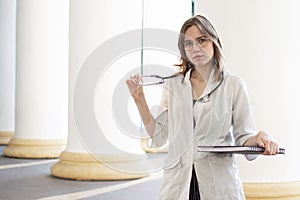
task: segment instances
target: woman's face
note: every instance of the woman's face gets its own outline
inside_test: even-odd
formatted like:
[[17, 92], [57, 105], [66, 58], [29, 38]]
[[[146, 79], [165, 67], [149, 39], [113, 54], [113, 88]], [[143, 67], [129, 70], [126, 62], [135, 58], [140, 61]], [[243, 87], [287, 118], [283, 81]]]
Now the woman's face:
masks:
[[214, 54], [213, 42], [204, 35], [195, 24], [194, 26], [189, 27], [185, 32], [184, 48], [186, 53], [186, 55], [190, 62], [194, 64], [196, 68], [198, 65], [199, 67], [204, 66], [208, 64], [212, 61]]

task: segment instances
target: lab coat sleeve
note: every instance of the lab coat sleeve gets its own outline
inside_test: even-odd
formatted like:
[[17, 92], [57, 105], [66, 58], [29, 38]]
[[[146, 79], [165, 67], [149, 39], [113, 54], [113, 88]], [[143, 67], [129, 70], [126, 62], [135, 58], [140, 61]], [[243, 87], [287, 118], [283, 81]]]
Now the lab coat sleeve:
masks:
[[244, 80], [239, 77], [237, 77], [234, 84], [236, 84], [232, 87], [236, 88], [236, 89], [233, 95], [232, 121], [233, 129], [233, 134], [235, 141], [235, 145], [240, 146], [244, 144], [247, 140], [250, 137], [257, 133], [256, 132], [253, 116], [250, 106], [250, 103], [247, 91], [247, 88], [245, 83]]
[[151, 139], [152, 140], [151, 143], [150, 148], [157, 148], [162, 146], [167, 143], [168, 137], [168, 120], [167, 118], [168, 112], [169, 111], [165, 110], [164, 111], [160, 113], [156, 119], [155, 130], [154, 134]]
[[157, 117], [156, 118], [154, 134], [151, 138], [150, 143], [150, 148], [157, 148], [162, 146], [166, 144], [168, 139], [168, 90], [165, 88], [163, 88], [162, 96], [160, 106], [160, 108], [158, 112], [159, 113]]

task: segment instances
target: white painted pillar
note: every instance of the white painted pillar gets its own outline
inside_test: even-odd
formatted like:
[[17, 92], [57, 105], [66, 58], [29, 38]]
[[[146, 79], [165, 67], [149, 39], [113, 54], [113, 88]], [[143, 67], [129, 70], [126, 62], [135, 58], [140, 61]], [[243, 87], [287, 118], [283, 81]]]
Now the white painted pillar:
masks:
[[[141, 60], [142, 10], [142, 0], [117, 1], [105, 0], [95, 0], [85, 1], [70, 1], [70, 66], [69, 77], [70, 81], [69, 100], [69, 131], [67, 149], [61, 154], [59, 162], [52, 166], [51, 171], [54, 176], [65, 178], [87, 180], [110, 180], [131, 179], [145, 176], [162, 164], [162, 159], [152, 160], [150, 161], [141, 146], [140, 124], [129, 118], [132, 111], [128, 104], [132, 103], [125, 81], [131, 75], [140, 71]], [[156, 20], [160, 19], [165, 22], [174, 22], [172, 18], [178, 19], [179, 14], [175, 12], [166, 17], [164, 12], [156, 12], [151, 7], [151, 14]], [[161, 10], [170, 11], [169, 4], [156, 1]], [[168, 28], [168, 26], [163, 27], [160, 23], [157, 28]], [[155, 35], [160, 31], [152, 30]], [[148, 32], [143, 39], [147, 40]], [[145, 0], [145, 11], [147, 8], [147, 4]], [[174, 47], [178, 46], [175, 40]], [[181, 24], [182, 20], [175, 23]], [[159, 37], [154, 37], [159, 41]], [[150, 43], [153, 38], [149, 38]], [[168, 20], [164, 21], [165, 16]]]
[[16, 0], [2, 0], [0, 3], [0, 53], [0, 145], [7, 144], [13, 135], [15, 128], [15, 64], [15, 44], [16, 22], [15, 24], [16, 16]]
[[299, 171], [300, 165], [298, 152], [300, 136], [298, 132], [300, 105], [299, 107], [300, 96], [298, 91], [298, 87], [300, 83], [298, 76], [299, 72], [298, 55], [300, 51], [300, 27], [298, 21], [300, 14], [298, 10], [300, 2], [296, 0], [263, 0], [265, 1], [255, 0], [251, 1], [245, 0], [198, 0], [196, 3], [197, 12], [205, 14], [215, 25], [222, 39], [225, 52], [227, 69], [242, 76], [246, 81], [258, 130], [263, 129], [269, 131], [280, 146], [286, 148], [286, 155], [278, 155], [273, 157], [259, 156], [255, 161], [249, 162], [242, 157], [238, 157], [241, 178], [244, 183], [245, 192], [247, 199], [300, 199], [300, 175]]
[[[112, 37], [118, 34], [132, 29], [136, 29], [140, 28], [141, 22], [141, 1], [136, 0], [124, 1], [113, 1], [107, 0], [101, 1], [95, 0], [85, 1], [81, 1], [70, 1], [70, 45], [69, 88], [69, 130], [68, 141], [66, 149], [60, 156], [59, 162], [53, 165], [51, 169], [52, 175], [63, 178], [81, 180], [101, 180], [128, 179], [142, 177], [146, 175], [142, 173], [138, 174], [128, 173], [126, 169], [118, 169], [114, 170], [113, 164], [120, 164], [124, 163], [132, 166], [137, 165], [140, 161], [145, 159], [145, 154], [139, 147], [137, 141], [122, 135], [118, 129], [112, 124], [111, 107], [109, 104], [114, 86], [119, 77], [113, 77], [103, 86], [98, 86], [105, 91], [101, 93], [103, 101], [99, 98], [95, 103], [96, 107], [101, 100], [103, 107], [94, 111], [94, 95], [96, 94], [97, 80], [102, 81], [102, 73], [105, 73], [107, 63], [103, 63], [106, 57], [110, 58], [111, 55], [106, 55], [107, 52], [101, 50], [101, 45]], [[106, 127], [109, 135], [112, 135], [115, 144], [110, 143], [102, 131]], [[131, 153], [127, 154], [115, 146], [125, 144], [125, 148], [130, 147]], [[113, 42], [111, 48], [119, 48], [123, 41], [117, 43]], [[96, 52], [99, 47], [101, 52]], [[140, 57], [135, 57], [138, 62]], [[136, 39], [140, 42], [140, 37]], [[93, 65], [98, 65], [94, 69]], [[98, 115], [97, 119], [94, 115]]]
[[61, 152], [65, 147], [66, 141], [67, 131], [68, 79], [68, 18], [69, 0], [28, 0], [24, 1], [20, 0], [17, 3], [17, 26], [16, 41], [17, 45], [16, 60], [16, 125], [15, 134], [8, 146], [3, 152], [5, 156], [25, 158], [49, 158], [58, 157]]

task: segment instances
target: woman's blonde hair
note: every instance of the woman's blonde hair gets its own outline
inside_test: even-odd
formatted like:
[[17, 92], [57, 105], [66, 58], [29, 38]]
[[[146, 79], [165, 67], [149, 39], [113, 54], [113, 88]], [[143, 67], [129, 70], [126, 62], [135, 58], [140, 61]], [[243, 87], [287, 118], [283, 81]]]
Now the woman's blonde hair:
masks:
[[202, 33], [212, 41], [214, 50], [213, 63], [217, 69], [215, 72], [216, 72], [215, 77], [218, 81], [219, 80], [221, 79], [221, 74], [223, 70], [224, 66], [224, 56], [221, 43], [218, 35], [215, 29], [209, 20], [203, 16], [199, 15], [196, 15], [191, 18], [185, 21], [180, 31], [180, 35], [178, 41], [178, 45], [180, 52], [181, 56], [180, 60], [181, 62], [182, 63], [175, 65], [179, 67], [179, 72], [185, 76], [186, 72], [191, 68], [194, 67], [192, 63], [187, 59], [186, 53], [183, 46], [185, 39], [185, 33], [188, 28], [194, 25], [196, 25]]

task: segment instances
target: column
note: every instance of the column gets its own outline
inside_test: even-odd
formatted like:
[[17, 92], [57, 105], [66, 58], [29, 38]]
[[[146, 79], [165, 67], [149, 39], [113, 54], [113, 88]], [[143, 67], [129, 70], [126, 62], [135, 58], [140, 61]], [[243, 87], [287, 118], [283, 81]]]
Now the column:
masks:
[[17, 27], [16, 40], [17, 45], [16, 58], [16, 125], [14, 137], [10, 141], [7, 148], [3, 149], [3, 154], [8, 157], [29, 158], [56, 158], [65, 147], [67, 134], [67, 127], [68, 69], [68, 7], [69, 1], [65, 0], [47, 0], [43, 1], [35, 0], [20, 1], [17, 1], [17, 16], [16, 23]]
[[[106, 58], [111, 59], [108, 51], [119, 48], [124, 41], [115, 42], [113, 40], [109, 49], [102, 45], [111, 37], [134, 28], [140, 28], [141, 4], [139, 0], [123, 1], [114, 1], [106, 0], [104, 1], [93, 0], [89, 1], [70, 1], [70, 42], [69, 75], [69, 122], [68, 141], [66, 149], [62, 153], [59, 158], [59, 162], [50, 167], [52, 175], [62, 178], [81, 180], [102, 180], [129, 179], [138, 178], [148, 175], [144, 173], [130, 173], [125, 166], [122, 168], [114, 165], [122, 165], [138, 166], [139, 162], [145, 160], [145, 154], [141, 149], [137, 141], [123, 135], [113, 123], [112, 125], [111, 107], [107, 101], [111, 101], [111, 94], [119, 77], [110, 77], [110, 80], [104, 80], [102, 72], [105, 76], [107, 68]], [[130, 151], [130, 154], [117, 148], [122, 145]], [[109, 134], [113, 137], [111, 143], [108, 138]], [[100, 94], [100, 98], [94, 99], [96, 94]], [[96, 90], [97, 85], [103, 92]], [[127, 9], [129, 2], [131, 11]], [[101, 107], [94, 110], [94, 106]], [[136, 41], [140, 42], [139, 35]], [[106, 85], [100, 85], [101, 81]], [[107, 133], [102, 132], [106, 128]]]
[[[62, 178], [81, 180], [119, 180], [140, 178], [146, 176], [151, 172], [160, 168], [164, 159], [150, 159], [141, 146], [141, 137], [140, 119], [132, 115], [134, 107], [127, 88], [125, 81], [130, 75], [141, 72], [142, 24], [143, 1], [139, 0], [118, 1], [102, 0], [104, 1], [93, 0], [89, 1], [70, 1], [70, 47], [69, 96], [69, 131], [67, 149], [59, 156], [59, 162], [52, 166], [51, 173], [55, 176]], [[150, 41], [156, 38], [160, 41], [157, 36], [158, 30], [147, 30], [144, 36], [145, 41], [150, 32], [154, 34], [149, 40]], [[161, 9], [168, 9], [168, 7], [160, 2]], [[158, 20], [161, 13], [155, 13]], [[172, 19], [171, 15], [166, 19]]]
[[16, 22], [15, 24], [16, 16], [16, 0], [4, 0], [0, 2], [0, 52], [0, 145], [6, 145], [9, 141], [13, 135], [15, 128], [15, 71], [15, 42]]
[[286, 155], [268, 156], [260, 156], [255, 160], [251, 162], [247, 161], [241, 156], [238, 157], [241, 178], [244, 184], [245, 195], [248, 200], [276, 199], [281, 200], [300, 199], [300, 175], [299, 173], [300, 163], [298, 158], [299, 146], [298, 142], [300, 137], [297, 133], [299, 120], [298, 113], [300, 112], [298, 87], [300, 80], [298, 77], [299, 66], [297, 60], [300, 44], [299, 33], [300, 35], [300, 27], [297, 22], [300, 16], [298, 9], [300, 5], [298, 1], [291, 0], [283, 1], [278, 0], [252, 1], [242, 0], [238, 1], [232, 0], [227, 1], [209, 0], [198, 0], [196, 3], [197, 12], [206, 14], [214, 23], [222, 39], [227, 62], [226, 67], [229, 71], [239, 74], [244, 78], [247, 84], [253, 111], [258, 131], [261, 129], [269, 131], [280, 146], [286, 148]]

